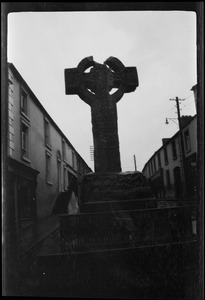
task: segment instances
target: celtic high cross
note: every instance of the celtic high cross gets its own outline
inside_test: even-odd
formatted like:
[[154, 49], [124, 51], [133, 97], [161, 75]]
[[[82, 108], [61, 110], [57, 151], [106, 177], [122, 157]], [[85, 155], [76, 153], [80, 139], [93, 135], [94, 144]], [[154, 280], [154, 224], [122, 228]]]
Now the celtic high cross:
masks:
[[[73, 68], [65, 69], [65, 78], [66, 94], [76, 94], [91, 107], [91, 115], [93, 135], [94, 145], [94, 158], [95, 172], [121, 172], [121, 168], [118, 133], [117, 120], [117, 109], [116, 104], [122, 97], [126, 93], [133, 92], [138, 85], [137, 67], [125, 67], [120, 60], [114, 57], [109, 57], [102, 65], [94, 61], [92, 56], [84, 58], [78, 65], [77, 68]], [[118, 89], [112, 94], [110, 93], [113, 88]]]

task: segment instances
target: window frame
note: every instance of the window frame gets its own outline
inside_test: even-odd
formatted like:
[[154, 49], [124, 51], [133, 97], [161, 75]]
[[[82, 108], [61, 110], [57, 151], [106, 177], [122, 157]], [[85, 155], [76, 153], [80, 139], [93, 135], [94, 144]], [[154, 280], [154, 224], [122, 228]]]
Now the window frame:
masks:
[[75, 152], [72, 148], [72, 166], [74, 170], [75, 168]]
[[51, 160], [52, 154], [48, 151], [47, 150], [45, 151], [46, 155], [46, 183], [50, 185], [53, 185], [52, 177], [51, 164]]
[[[29, 107], [28, 94], [22, 86], [20, 89], [20, 111], [23, 116], [27, 119], [29, 120]], [[25, 105], [22, 104], [24, 103]]]
[[[31, 162], [29, 158], [30, 158], [30, 151], [29, 134], [29, 128], [30, 124], [29, 124], [22, 119], [21, 120], [21, 155], [22, 159], [28, 162]], [[25, 129], [27, 130], [24, 130]]]
[[50, 127], [50, 123], [48, 119], [45, 116], [44, 119], [44, 138], [46, 147], [47, 147], [51, 150], [52, 150], [51, 143]]
[[65, 161], [67, 161], [66, 152], [66, 143], [64, 139], [62, 139], [62, 153], [63, 161], [67, 162]]
[[64, 165], [63, 168], [63, 183], [64, 189], [66, 192], [67, 188], [66, 180], [67, 170], [66, 165]]
[[156, 164], [155, 155], [153, 158], [153, 167], [155, 173], [157, 169], [156, 167]]
[[[183, 133], [184, 138], [185, 150], [187, 152], [191, 151], [191, 142], [189, 129], [188, 127], [185, 131], [184, 129], [184, 135]], [[188, 141], [187, 139], [188, 136]]]
[[167, 147], [164, 147], [163, 151], [164, 149], [164, 159], [165, 165], [168, 165], [169, 163], [168, 156]]
[[172, 156], [173, 160], [176, 160], [177, 159], [177, 155], [176, 142], [174, 139], [171, 143], [172, 151]]
[[170, 171], [168, 170], [166, 170], [166, 177], [167, 185], [167, 189], [170, 190], [171, 188], [171, 184]]
[[152, 160], [150, 160], [150, 163], [151, 175], [153, 174], [153, 167]]
[[158, 164], [159, 168], [161, 168], [161, 157], [159, 151], [157, 154]]

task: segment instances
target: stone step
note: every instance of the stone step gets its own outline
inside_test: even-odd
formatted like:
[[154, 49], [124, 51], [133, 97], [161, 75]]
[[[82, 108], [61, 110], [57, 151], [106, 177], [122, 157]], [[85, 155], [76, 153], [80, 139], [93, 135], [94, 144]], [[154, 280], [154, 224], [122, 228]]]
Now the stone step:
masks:
[[97, 212], [116, 211], [127, 210], [131, 210], [149, 208], [156, 208], [157, 206], [157, 199], [155, 198], [146, 198], [142, 199], [138, 199], [120, 200], [114, 200], [90, 202], [87, 202], [80, 205], [80, 213]]
[[189, 207], [174, 207], [170, 208], [157, 208], [147, 209], [125, 210], [120, 210], [103, 212], [81, 213], [74, 215], [59, 215], [60, 227], [60, 232], [63, 250], [64, 251], [77, 251], [89, 249], [98, 249], [122, 247], [129, 245], [135, 245], [139, 246], [151, 244], [155, 244], [164, 242], [183, 241], [189, 240], [192, 236], [192, 228], [191, 211]]

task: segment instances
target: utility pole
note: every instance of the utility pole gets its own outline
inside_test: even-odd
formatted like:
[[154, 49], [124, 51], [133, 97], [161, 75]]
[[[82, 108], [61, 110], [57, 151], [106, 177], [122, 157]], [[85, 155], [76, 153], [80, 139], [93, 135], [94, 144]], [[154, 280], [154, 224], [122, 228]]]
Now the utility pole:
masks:
[[179, 129], [180, 141], [181, 155], [182, 165], [183, 189], [183, 196], [187, 194], [186, 176], [186, 169], [184, 145], [183, 138], [182, 125], [181, 121], [180, 110], [179, 101], [183, 101], [186, 99], [179, 99], [177, 96], [176, 99], [170, 99], [170, 101], [176, 101], [177, 112], [178, 118]]
[[136, 156], [134, 154], [134, 161], [135, 171], [137, 171], [136, 160]]

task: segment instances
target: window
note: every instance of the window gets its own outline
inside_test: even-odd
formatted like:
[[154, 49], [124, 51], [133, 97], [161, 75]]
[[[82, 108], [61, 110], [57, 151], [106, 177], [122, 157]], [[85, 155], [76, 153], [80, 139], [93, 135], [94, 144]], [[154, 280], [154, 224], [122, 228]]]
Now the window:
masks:
[[190, 139], [189, 130], [188, 129], [184, 132], [184, 136], [185, 148], [186, 152], [190, 151], [191, 149], [191, 143]]
[[167, 153], [167, 149], [165, 146], [164, 151], [164, 157], [165, 165], [169, 164], [168, 163], [168, 157]]
[[25, 124], [27, 123], [22, 122], [21, 127], [21, 141], [22, 157], [24, 159], [28, 159], [29, 157], [29, 144], [28, 135], [29, 129], [28, 125]]
[[171, 189], [170, 175], [169, 170], [166, 170], [166, 174], [167, 184], [167, 188], [170, 189]]
[[60, 193], [62, 190], [61, 183], [62, 185], [62, 181], [61, 166], [61, 161], [62, 161], [61, 157], [61, 153], [58, 149], [57, 154], [57, 168], [58, 184], [58, 192]]
[[50, 125], [48, 120], [46, 119], [44, 119], [44, 123], [45, 135], [45, 143], [47, 147], [51, 148], [50, 135]]
[[67, 171], [67, 185], [68, 187], [70, 183], [70, 179], [69, 181], [70, 177], [70, 173], [71, 172]]
[[82, 175], [85, 175], [86, 172], [84, 164], [82, 164]]
[[73, 150], [72, 151], [72, 165], [74, 169], [75, 167], [75, 154]]
[[153, 162], [154, 172], [156, 172], [156, 164], [155, 157], [153, 157]]
[[66, 145], [64, 140], [62, 140], [62, 150], [63, 160], [66, 161]]
[[26, 115], [28, 115], [28, 103], [27, 96], [26, 92], [22, 89], [21, 90], [21, 112]]
[[151, 167], [149, 162], [148, 166], [149, 172], [149, 176], [151, 176]]
[[64, 190], [67, 190], [67, 185], [66, 182], [67, 184], [66, 180], [67, 171], [66, 173], [66, 167], [64, 164], [63, 173], [63, 178]]
[[81, 161], [79, 161], [79, 165], [80, 173], [83, 174], [83, 162]]
[[152, 166], [151, 159], [149, 163], [150, 168], [150, 172], [151, 176], [153, 171], [152, 170]]
[[51, 155], [47, 150], [46, 153], [46, 182], [50, 184], [52, 184], [51, 171]]
[[161, 160], [160, 153], [158, 153], [157, 155], [158, 161], [158, 165], [160, 169], [161, 167]]
[[175, 141], [176, 140], [172, 141], [172, 152], [173, 160], [175, 160], [177, 158], [176, 145]]
[[58, 191], [60, 194], [61, 190], [61, 161], [59, 158], [57, 161], [57, 165], [58, 179]]

